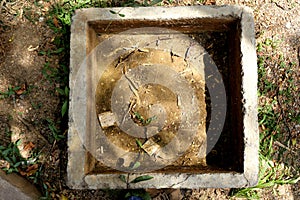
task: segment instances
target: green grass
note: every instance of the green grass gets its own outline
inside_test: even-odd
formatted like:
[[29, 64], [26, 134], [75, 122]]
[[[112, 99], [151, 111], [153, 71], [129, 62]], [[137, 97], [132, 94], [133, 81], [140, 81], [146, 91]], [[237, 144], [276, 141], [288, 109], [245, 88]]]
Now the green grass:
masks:
[[134, 112], [134, 116], [143, 126], [147, 126], [148, 125], [154, 120], [156, 120], [157, 117], [155, 116], [153, 116], [149, 118], [145, 119], [142, 115], [137, 112]]
[[285, 177], [285, 172], [286, 174], [288, 169], [286, 166], [275, 163], [266, 156], [263, 156], [261, 152], [259, 155], [260, 164], [259, 167], [260, 167], [259, 180], [257, 186], [253, 187], [236, 190], [235, 189], [234, 196], [237, 197], [241, 197], [249, 199], [260, 199], [260, 195], [261, 189], [274, 187], [274, 186], [278, 185], [287, 184], [293, 184], [297, 183], [300, 179], [300, 177], [292, 177], [294, 178], [289, 177]]
[[50, 119], [46, 119], [48, 123], [48, 127], [50, 130], [52, 134], [50, 138], [49, 136], [49, 141], [52, 145], [55, 142], [57, 142], [65, 138], [65, 137], [60, 129], [58, 127], [60, 126], [58, 126], [60, 122], [56, 123], [54, 122]]
[[42, 191], [44, 195], [45, 199], [50, 199], [47, 186], [43, 181], [41, 177], [43, 173], [43, 166], [39, 160], [40, 156], [40, 152], [36, 152], [36, 149], [32, 149], [30, 154], [32, 155], [28, 158], [24, 158], [21, 154], [19, 149], [20, 143], [21, 145], [21, 140], [17, 140], [16, 142], [11, 142], [7, 145], [0, 145], [0, 160], [2, 160], [6, 161], [6, 166], [1, 169], [5, 171], [5, 172], [9, 174], [12, 173], [18, 173], [22, 175], [23, 176], [25, 176], [35, 184], [39, 185], [39, 184], [43, 185]]
[[21, 141], [20, 140], [15, 143], [11, 143], [7, 146], [0, 146], [0, 158], [6, 161], [9, 165], [10, 166], [6, 167], [2, 169], [8, 173], [19, 172], [18, 167], [20, 167], [24, 161], [26, 161], [21, 155], [18, 146], [19, 146]]
[[32, 153], [31, 157], [27, 158], [22, 157], [21, 153], [20, 155], [19, 147], [21, 143], [21, 140], [17, 140], [19, 141], [9, 143], [7, 146], [1, 145], [0, 146], [0, 159], [4, 160], [7, 162], [8, 166], [4, 167], [3, 170], [7, 172], [9, 174], [15, 172], [17, 173], [24, 170], [25, 171], [30, 165], [35, 164], [36, 161], [38, 157], [38, 155], [33, 152]]
[[[260, 166], [259, 181], [257, 186], [253, 187], [233, 190], [232, 195], [249, 199], [260, 199], [260, 195], [263, 188], [273, 188], [277, 185], [288, 184], [295, 184], [300, 180], [299, 175], [299, 168], [298, 172], [294, 172], [290, 166], [282, 161], [283, 153], [288, 149], [280, 149], [275, 152], [274, 147], [275, 142], [282, 141], [286, 146], [290, 146], [294, 142], [291, 142], [292, 138], [285, 136], [289, 134], [287, 130], [290, 122], [296, 121], [299, 122], [299, 113], [295, 112], [293, 108], [287, 106], [295, 97], [296, 86], [295, 85], [294, 72], [295, 64], [288, 61], [277, 49], [277, 48], [281, 41], [268, 38], [265, 41], [257, 45], [258, 59], [258, 88], [259, 104], [258, 115], [260, 130], [260, 145], [259, 156]], [[278, 66], [270, 70], [269, 66]], [[275, 153], [278, 155], [275, 159]]]
[[10, 87], [9, 85], [6, 91], [0, 91], [0, 99], [3, 99], [13, 97], [14, 99], [15, 95], [24, 95], [29, 94], [34, 87], [35, 86], [29, 85], [31, 86], [27, 86], [26, 84], [21, 85], [23, 86], [16, 86], [14, 87], [10, 85]]
[[7, 98], [14, 96], [16, 91], [20, 89], [21, 87], [18, 86], [16, 87], [9, 86], [7, 89], [7, 91], [6, 91], [1, 92], [0, 90], [0, 99]]

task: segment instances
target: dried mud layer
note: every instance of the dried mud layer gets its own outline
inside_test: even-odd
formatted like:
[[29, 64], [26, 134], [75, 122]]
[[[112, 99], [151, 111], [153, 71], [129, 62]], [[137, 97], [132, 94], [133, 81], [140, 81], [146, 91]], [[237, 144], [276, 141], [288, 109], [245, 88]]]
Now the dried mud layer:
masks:
[[[206, 108], [204, 95], [205, 91], [204, 81], [198, 73], [192, 70], [184, 59], [171, 53], [160, 50], [146, 49], [132, 50], [120, 59], [105, 71], [99, 81], [96, 94], [96, 112], [99, 114], [110, 112], [115, 100], [111, 99], [112, 92], [116, 86], [115, 82], [119, 80], [123, 73], [126, 78], [125, 85], [129, 84], [130, 90], [132, 94], [127, 106], [128, 110], [122, 118], [121, 125], [127, 123], [126, 116], [128, 112], [129, 115], [128, 120], [133, 120], [135, 125], [129, 125], [125, 132], [115, 125], [107, 127], [102, 126], [104, 132], [109, 141], [128, 152], [144, 153], [145, 150], [150, 157], [173, 140], [177, 135], [180, 128], [181, 120], [181, 102], [187, 98], [175, 94], [170, 88], [159, 84], [147, 84], [141, 85], [135, 78], [142, 76], [136, 74], [132, 78], [127, 74], [138, 69], [139, 66], [146, 63], [145, 67], [150, 68], [154, 64], [159, 64], [158, 69], [168, 66], [177, 73], [181, 75], [194, 90], [198, 108], [192, 107], [197, 117], [196, 110], [200, 113], [199, 118], [193, 120], [199, 122], [197, 129], [197, 133], [194, 138], [188, 143], [192, 144], [185, 154], [178, 159], [171, 165], [176, 166], [189, 166], [202, 167], [206, 165], [205, 158], [205, 152], [203, 152], [203, 156], [199, 156], [200, 149], [206, 149], [203, 147], [206, 136], [205, 131]], [[145, 147], [136, 145], [136, 138], [143, 144], [146, 143]], [[180, 149], [182, 144], [175, 144], [171, 149]], [[163, 78], [156, 74], [158, 74], [162, 72], [156, 71], [153, 79]], [[165, 77], [163, 80], [157, 82], [170, 82], [174, 81]], [[117, 96], [123, 99], [123, 95], [127, 95], [120, 92]], [[186, 128], [193, 126], [185, 122]], [[135, 138], [130, 131], [137, 132]], [[170, 159], [172, 152], [166, 153]], [[174, 80], [174, 76], [166, 76]], [[186, 131], [185, 138], [189, 137]], [[156, 162], [164, 162], [157, 160]]]
[[[5, 145], [12, 141], [21, 140], [20, 150], [23, 156], [28, 157], [34, 151], [42, 155], [38, 164], [42, 171], [37, 186], [44, 193], [46, 187], [53, 199], [62, 199], [66, 197], [70, 199], [116, 199], [116, 191], [86, 190], [70, 190], [66, 185], [67, 144], [65, 138], [56, 143], [53, 137], [53, 123], [68, 121], [61, 118], [61, 107], [63, 102], [60, 101], [59, 94], [56, 89], [60, 87], [60, 81], [50, 75], [59, 70], [63, 54], [69, 52], [47, 53], [57, 50], [57, 34], [46, 25], [46, 20], [53, 20], [55, 25], [59, 28], [55, 18], [49, 16], [49, 11], [55, 3], [54, 1], [40, 1], [38, 7], [34, 1], [21, 0], [17, 1], [1, 0], [0, 5], [0, 92], [7, 92], [6, 95], [0, 95], [0, 145]], [[277, 50], [283, 53], [286, 62], [295, 62], [296, 66], [291, 70], [296, 81], [296, 85], [299, 89], [300, 17], [300, 3], [296, 0], [215, 0], [206, 0], [203, 4], [212, 5], [237, 4], [250, 6], [254, 11], [257, 44], [269, 38], [277, 39], [281, 41], [278, 45]], [[167, 190], [147, 190], [155, 200], [168, 199], [229, 199], [230, 189], [219, 189]], [[297, 144], [281, 158], [280, 162], [299, 170], [300, 166], [299, 124], [287, 121], [284, 134], [288, 138], [296, 138]], [[276, 195], [270, 190], [264, 190], [261, 199], [300, 199], [300, 188], [299, 183], [294, 185], [285, 185], [276, 187]], [[284, 89], [289, 89], [288, 82], [279, 79], [282, 75], [276, 64], [269, 61], [266, 71], [269, 78]], [[281, 109], [284, 117], [284, 110], [294, 109], [299, 115], [300, 105], [299, 95], [285, 98], [292, 98], [289, 104], [278, 105], [277, 109]], [[198, 2], [184, 0], [171, 3], [164, 1], [164, 5], [174, 6], [179, 5], [192, 5]], [[33, 171], [25, 171], [21, 174], [26, 177]], [[0, 167], [6, 166], [6, 162], [0, 161]], [[266, 101], [271, 99], [260, 99], [260, 103]], [[62, 129], [60, 134], [64, 135], [66, 129]], [[270, 56], [274, 55], [274, 51], [269, 50]], [[207, 50], [213, 58], [214, 53]], [[276, 98], [276, 94], [268, 98]], [[31, 169], [37, 169], [36, 165]], [[61, 126], [66, 127], [66, 123]], [[286, 99], [278, 99], [283, 101]]]

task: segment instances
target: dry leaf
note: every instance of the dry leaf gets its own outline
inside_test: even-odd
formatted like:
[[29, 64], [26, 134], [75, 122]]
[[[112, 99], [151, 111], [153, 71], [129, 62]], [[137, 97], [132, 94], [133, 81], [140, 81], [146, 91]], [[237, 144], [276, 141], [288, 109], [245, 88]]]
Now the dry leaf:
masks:
[[4, 160], [0, 160], [0, 169], [3, 168], [10, 168], [10, 165], [8, 161]]
[[23, 176], [30, 176], [34, 174], [35, 174], [38, 169], [38, 164], [34, 164], [29, 166], [28, 166], [26, 170], [24, 171], [22, 171], [19, 167], [19, 173]]
[[44, 4], [42, 10], [44, 12], [48, 12], [50, 7], [51, 7], [51, 4], [48, 2], [44, 2]]
[[20, 89], [19, 89], [14, 92], [18, 95], [21, 95], [25, 92], [27, 88], [25, 83], [23, 84], [22, 84]]
[[24, 150], [27, 151], [31, 151], [35, 146], [31, 141], [29, 142], [24, 146]]
[[203, 4], [206, 5], [216, 5], [216, 0], [205, 0], [207, 1]]
[[68, 198], [66, 196], [62, 195], [61, 194], [60, 200], [68, 200]]
[[31, 175], [35, 174], [38, 169], [38, 164], [36, 164], [29, 166], [27, 169], [27, 176], [31, 176]]
[[59, 26], [60, 28], [59, 23], [56, 17], [53, 18], [53, 23], [55, 26], [55, 27], [59, 28]]

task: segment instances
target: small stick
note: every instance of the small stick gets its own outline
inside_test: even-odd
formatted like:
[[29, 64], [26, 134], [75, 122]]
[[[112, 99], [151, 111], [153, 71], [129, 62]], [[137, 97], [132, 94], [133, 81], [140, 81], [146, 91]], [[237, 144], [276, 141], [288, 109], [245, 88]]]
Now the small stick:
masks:
[[291, 152], [296, 154], [296, 152], [292, 150], [288, 147], [277, 141], [275, 141], [275, 145], [276, 144], [281, 147]]
[[126, 74], [125, 72], [124, 74], [125, 78], [129, 81], [129, 87], [130, 89], [134, 94], [137, 98], [137, 104], [140, 104], [140, 98], [138, 92], [137, 93], [138, 88], [133, 82]]
[[6, 4], [6, 0], [2, 0], [0, 6], [0, 14], [2, 13], [2, 9], [5, 2]]

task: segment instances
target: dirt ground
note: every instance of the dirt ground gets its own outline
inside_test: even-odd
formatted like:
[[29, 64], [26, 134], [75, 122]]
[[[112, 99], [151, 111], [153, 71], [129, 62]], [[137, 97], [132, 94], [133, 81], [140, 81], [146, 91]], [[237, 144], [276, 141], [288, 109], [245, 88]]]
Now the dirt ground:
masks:
[[[33, 170], [37, 171], [38, 166], [42, 168], [40, 180], [37, 182], [37, 186], [44, 194], [46, 190], [53, 199], [116, 199], [116, 192], [96, 190], [70, 190], [65, 183], [66, 173], [67, 151], [66, 138], [57, 139], [57, 134], [66, 136], [67, 124], [67, 116], [61, 117], [62, 100], [61, 95], [55, 88], [64, 88], [60, 83], [66, 76], [60, 68], [60, 63], [68, 53], [56, 51], [57, 42], [57, 34], [46, 23], [49, 11], [55, 2], [51, 1], [0, 0], [0, 92], [12, 92], [5, 95], [0, 96], [0, 145], [5, 145], [12, 141], [22, 140], [20, 146], [23, 157], [29, 157], [33, 151], [42, 155], [38, 164]], [[269, 38], [280, 40], [277, 48], [289, 62], [295, 62], [296, 66], [292, 69], [296, 75], [296, 84], [299, 90], [300, 34], [300, 3], [296, 0], [205, 0], [204, 5], [216, 5], [233, 4], [246, 5], [252, 8], [254, 12], [256, 37], [257, 43], [262, 42]], [[147, 190], [155, 200], [174, 199], [230, 199], [230, 189], [214, 189], [176, 190], [167, 189], [163, 190]], [[300, 199], [300, 184], [275, 186], [276, 194], [270, 189], [263, 190], [262, 199]], [[286, 137], [296, 138], [297, 146], [292, 150], [298, 154], [287, 153], [282, 162], [286, 163], [298, 170], [300, 166], [299, 123], [287, 123], [289, 132]], [[295, 110], [299, 116], [300, 100], [298, 95], [298, 99], [293, 96], [290, 104], [283, 106]], [[275, 79], [280, 72], [271, 62], [267, 72]], [[197, 4], [197, 2], [185, 1], [177, 1], [181, 5]], [[26, 177], [31, 175], [31, 171], [25, 170], [22, 175]], [[166, 1], [164, 5], [177, 5], [177, 2]], [[52, 73], [56, 73], [56, 77], [51, 77]], [[284, 89], [290, 85], [282, 85]]]

